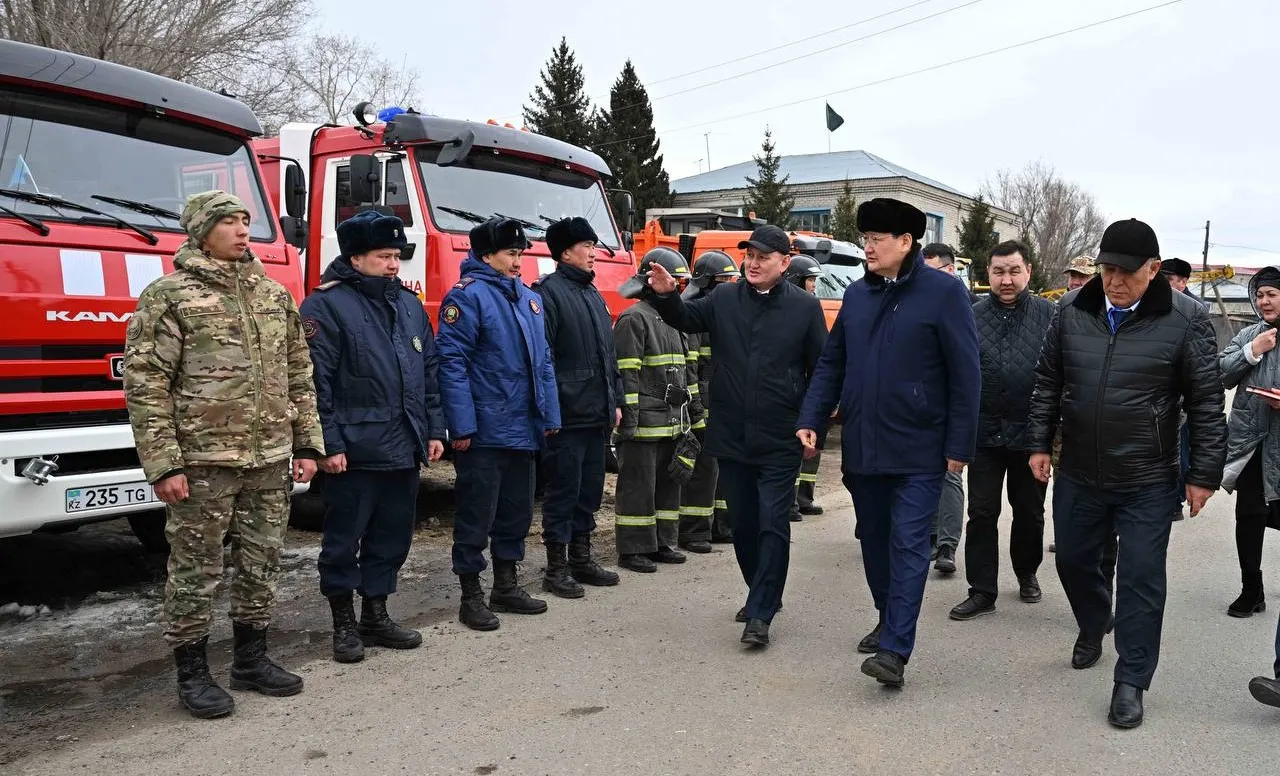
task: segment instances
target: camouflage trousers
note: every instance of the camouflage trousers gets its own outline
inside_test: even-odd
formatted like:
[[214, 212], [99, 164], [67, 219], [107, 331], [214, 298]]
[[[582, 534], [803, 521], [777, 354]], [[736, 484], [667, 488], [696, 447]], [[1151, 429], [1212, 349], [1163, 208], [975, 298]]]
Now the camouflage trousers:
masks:
[[210, 633], [214, 598], [223, 580], [224, 537], [230, 533], [232, 561], [235, 573], [230, 585], [230, 616], [233, 621], [261, 628], [268, 627], [289, 513], [290, 465], [287, 461], [263, 467], [242, 469], [222, 467], [194, 466], [185, 469], [191, 495], [185, 501], [169, 506], [165, 533], [170, 545], [165, 592], [166, 641], [174, 647], [197, 641]]

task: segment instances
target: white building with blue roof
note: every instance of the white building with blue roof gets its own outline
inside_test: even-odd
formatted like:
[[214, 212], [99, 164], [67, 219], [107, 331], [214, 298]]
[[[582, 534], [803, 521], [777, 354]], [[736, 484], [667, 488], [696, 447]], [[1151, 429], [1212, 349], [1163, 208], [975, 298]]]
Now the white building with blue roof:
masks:
[[[890, 197], [911, 203], [928, 215], [928, 230], [924, 242], [944, 242], [958, 248], [960, 224], [974, 201], [972, 197], [947, 185], [899, 166], [868, 152], [856, 150], [780, 157], [779, 175], [788, 177], [789, 192], [795, 199], [791, 225], [793, 229], [829, 232], [830, 215], [847, 179], [858, 202], [877, 197]], [[756, 177], [758, 170], [754, 161], [747, 161], [671, 182], [675, 207], [716, 209], [745, 215], [744, 204], [747, 193], [746, 177]], [[1001, 240], [1017, 238], [1021, 230], [1019, 215], [992, 206], [996, 230]]]

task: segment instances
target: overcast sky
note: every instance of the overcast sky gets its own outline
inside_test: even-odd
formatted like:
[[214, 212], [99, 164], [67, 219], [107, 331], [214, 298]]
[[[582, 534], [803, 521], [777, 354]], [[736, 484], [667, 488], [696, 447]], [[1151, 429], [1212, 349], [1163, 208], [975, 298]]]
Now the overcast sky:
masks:
[[[668, 173], [676, 180], [705, 170], [708, 140], [714, 168], [750, 159], [769, 125], [782, 154], [826, 152], [825, 100], [847, 120], [831, 138], [832, 150], [862, 149], [971, 194], [994, 171], [1042, 158], [1095, 194], [1108, 219], [1139, 217], [1156, 227], [1164, 256], [1199, 261], [1205, 220], [1213, 220], [1210, 261], [1251, 265], [1280, 262], [1280, 159], [1276, 142], [1279, 6], [1277, 0], [1185, 0], [1123, 20], [879, 85], [862, 85], [1030, 40], [1160, 4], [1166, 0], [896, 0], [721, 3], [657, 0], [640, 3], [526, 2], [495, 0], [467, 7], [430, 1], [411, 11], [381, 12], [344, 0], [317, 0], [321, 27], [378, 42], [384, 56], [417, 69], [422, 77], [420, 110], [456, 118], [509, 120], [516, 122], [553, 48], [564, 35], [583, 66], [589, 95], [603, 104], [625, 60], [631, 59], [649, 89]], [[737, 118], [739, 114], [802, 100], [797, 104]], [[699, 90], [695, 87], [754, 71]]]

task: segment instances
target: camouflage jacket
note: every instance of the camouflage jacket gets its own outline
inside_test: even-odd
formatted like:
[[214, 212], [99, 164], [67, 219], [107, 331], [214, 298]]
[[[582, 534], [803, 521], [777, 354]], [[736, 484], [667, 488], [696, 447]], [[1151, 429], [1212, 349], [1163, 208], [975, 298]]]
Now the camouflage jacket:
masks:
[[287, 289], [265, 275], [262, 265], [250, 252], [242, 262], [215, 261], [187, 243], [175, 254], [175, 272], [152, 282], [139, 297], [137, 309], [128, 326], [124, 361], [124, 389], [136, 446], [148, 482], [188, 465], [256, 467], [287, 460], [296, 450], [323, 454], [323, 440], [313, 383], [313, 369], [297, 308]]

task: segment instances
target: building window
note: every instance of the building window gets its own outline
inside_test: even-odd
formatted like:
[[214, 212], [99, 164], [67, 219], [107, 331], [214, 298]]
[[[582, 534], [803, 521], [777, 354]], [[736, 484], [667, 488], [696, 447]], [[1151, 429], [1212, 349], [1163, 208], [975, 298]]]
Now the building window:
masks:
[[932, 213], [926, 213], [926, 228], [923, 242], [927, 245], [931, 243], [941, 242], [944, 234], [943, 227], [945, 218], [941, 215]]
[[830, 233], [830, 209], [805, 209], [803, 210], [793, 210], [790, 215], [790, 228], [797, 231], [808, 231], [824, 233]]

